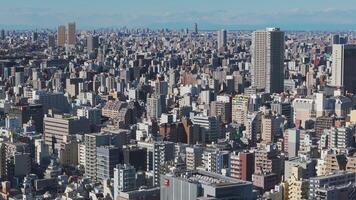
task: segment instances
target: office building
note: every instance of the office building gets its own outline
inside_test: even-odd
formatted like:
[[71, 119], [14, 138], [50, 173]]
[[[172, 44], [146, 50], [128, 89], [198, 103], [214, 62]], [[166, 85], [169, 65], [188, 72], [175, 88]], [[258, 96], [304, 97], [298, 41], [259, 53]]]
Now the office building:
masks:
[[87, 119], [83, 118], [71, 117], [73, 116], [59, 115], [55, 114], [53, 115], [46, 115], [44, 118], [44, 132], [45, 144], [49, 147], [51, 154], [55, 153], [55, 145], [63, 146], [64, 144], [64, 137], [67, 136], [77, 134], [82, 134], [89, 133], [90, 131], [89, 123]]
[[114, 177], [114, 199], [118, 199], [119, 195], [120, 192], [124, 192], [131, 191], [135, 189], [136, 189], [136, 171], [134, 167], [130, 165], [125, 164], [123, 165], [115, 165], [117, 166], [113, 169]]
[[97, 180], [100, 181], [109, 180], [114, 177], [114, 169], [117, 164], [119, 164], [120, 160], [120, 150], [118, 147], [105, 145], [107, 146], [101, 146], [97, 147], [96, 152], [97, 153], [96, 158], [97, 171], [96, 174]]
[[146, 158], [147, 156], [147, 150], [144, 148], [140, 148], [136, 146], [124, 146], [123, 150], [123, 160], [124, 164], [128, 165], [132, 165], [137, 171], [146, 171], [147, 164], [146, 162], [147, 160], [141, 158]]
[[284, 33], [278, 28], [268, 28], [264, 30], [260, 30], [253, 32], [252, 39], [252, 86], [259, 90], [264, 90], [269, 93], [276, 93], [283, 92], [284, 72]]
[[[97, 162], [98, 164], [97, 158], [98, 154], [97, 153], [98, 148], [96, 147], [107, 146], [113, 146], [116, 148], [121, 148], [128, 143], [128, 137], [129, 133], [124, 130], [124, 131], [119, 130], [115, 131], [106, 131], [106, 133], [104, 128], [101, 133], [86, 134], [84, 135], [85, 155], [85, 175], [95, 180], [98, 178], [97, 175], [98, 170], [97, 167], [98, 167]], [[118, 154], [118, 150], [108, 150], [104, 149], [103, 152], [108, 154], [105, 155], [111, 155], [109, 154], [113, 152]], [[110, 165], [105, 165], [108, 166], [110, 167]], [[117, 164], [119, 163], [115, 163], [115, 165]], [[121, 158], [118, 159], [122, 159], [122, 156]], [[113, 166], [112, 164], [111, 167]]]
[[284, 175], [285, 179], [288, 179], [291, 175], [292, 177], [292, 170], [291, 172], [292, 167], [297, 167], [301, 168], [301, 172], [300, 176], [305, 179], [316, 176], [316, 167], [317, 161], [316, 159], [300, 157], [295, 157], [293, 158], [287, 158], [289, 159], [284, 162]]

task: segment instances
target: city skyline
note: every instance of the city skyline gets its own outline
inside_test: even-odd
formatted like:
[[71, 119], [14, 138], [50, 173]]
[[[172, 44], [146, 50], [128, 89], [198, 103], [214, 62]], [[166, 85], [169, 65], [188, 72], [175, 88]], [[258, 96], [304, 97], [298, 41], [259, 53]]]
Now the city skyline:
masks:
[[195, 22], [199, 24], [199, 29], [210, 30], [214, 30], [224, 28], [230, 30], [242, 29], [243, 30], [253, 30], [269, 26], [280, 27], [284, 30], [333, 30], [337, 31], [346, 30], [356, 30], [356, 25], [353, 20], [356, 16], [356, 5], [353, 5], [351, 0], [334, 1], [330, 0], [323, 1], [319, 0], [311, 2], [304, 0], [296, 2], [277, 0], [265, 2], [261, 2], [254, 0], [248, 2], [239, 0], [235, 1], [227, 0], [221, 2], [196, 0], [192, 2], [186, 0], [180, 1], [171, 1], [155, 0], [147, 2], [137, 0], [128, 2], [124, 1], [116, 1], [110, 0], [103, 2], [89, 0], [84, 2], [80, 0], [72, 2], [68, 0], [57, 2], [49, 2], [41, 0], [35, 0], [30, 3], [26, 3], [21, 0], [12, 1], [4, 0], [0, 9], [0, 25], [7, 29], [17, 29], [54, 28], [59, 24], [63, 24], [69, 21], [76, 21], [79, 29], [108, 28], [116, 28], [126, 26], [132, 28], [168, 28], [173, 29], [188, 28], [192, 29]]

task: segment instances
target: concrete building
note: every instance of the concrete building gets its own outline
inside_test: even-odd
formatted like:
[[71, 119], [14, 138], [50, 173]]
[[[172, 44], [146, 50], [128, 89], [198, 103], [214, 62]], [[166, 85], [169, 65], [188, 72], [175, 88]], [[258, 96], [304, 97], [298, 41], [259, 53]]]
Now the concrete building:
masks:
[[175, 143], [171, 142], [163, 141], [157, 141], [153, 142], [138, 142], [138, 146], [147, 149], [147, 156], [146, 160], [147, 166], [147, 170], [148, 174], [150, 174], [152, 178], [152, 185], [154, 186], [158, 186], [160, 181], [160, 175], [166, 173], [166, 165], [169, 161], [173, 161], [175, 157]]
[[243, 95], [237, 95], [232, 98], [232, 113], [231, 111], [232, 117], [232, 121], [239, 124], [244, 124], [246, 123], [249, 109], [249, 96]]
[[308, 197], [309, 187], [309, 183], [308, 179], [303, 179], [303, 170], [302, 168], [297, 166], [293, 166], [291, 169], [291, 175], [287, 180], [287, 188], [288, 194], [285, 196], [288, 196], [288, 199], [293, 200], [307, 199]]
[[202, 164], [200, 168], [206, 171], [215, 173], [220, 174], [229, 175], [230, 160], [230, 156], [228, 151], [222, 151], [215, 149], [205, 149], [203, 153]]
[[[96, 180], [97, 178], [98, 167], [97, 162], [98, 164], [97, 158], [98, 154], [97, 153], [98, 148], [96, 147], [104, 146], [108, 146], [106, 145], [113, 146], [118, 148], [122, 148], [123, 146], [124, 145], [128, 143], [127, 137], [128, 133], [124, 132], [118, 132], [105, 132], [89, 134], [85, 134], [84, 138], [85, 150], [85, 175]], [[115, 163], [115, 165], [119, 163]], [[110, 165], [106, 165], [109, 166], [110, 168]], [[104, 156], [103, 159], [105, 159]]]
[[300, 147], [300, 130], [298, 129], [288, 129], [288, 141], [286, 141], [288, 146], [288, 156], [289, 158], [296, 157], [298, 156], [298, 152]]
[[288, 179], [291, 175], [292, 177], [292, 167], [299, 167], [301, 171], [301, 172], [300, 176], [303, 178], [308, 179], [308, 178], [316, 176], [316, 167], [317, 161], [314, 159], [308, 158], [304, 158], [297, 157], [293, 158], [289, 158], [289, 159], [285, 161], [284, 168], [284, 175], [285, 179]]
[[231, 102], [214, 101], [210, 103], [211, 109], [210, 107], [211, 111], [210, 116], [219, 116], [221, 120], [221, 122], [226, 123], [226, 124], [231, 123]]
[[16, 142], [17, 143], [7, 142], [3, 142], [1, 143], [0, 144], [0, 179], [4, 181], [6, 180], [9, 181], [14, 181], [14, 178], [18, 178], [20, 179], [22, 178], [31, 172], [31, 162], [30, 147], [28, 144], [24, 143]]
[[263, 115], [262, 120], [262, 139], [264, 143], [272, 143], [274, 142], [276, 137], [282, 135], [282, 131], [281, 126], [283, 125], [284, 121], [284, 119], [283, 118], [279, 116], [269, 115]]
[[[310, 178], [309, 194], [309, 198], [310, 200], [315, 199], [343, 199], [341, 195], [335, 198], [332, 198], [328, 195], [333, 195], [328, 192], [323, 191], [335, 187], [349, 185], [351, 188], [355, 183], [356, 174], [353, 172], [336, 172], [330, 175], [314, 177]], [[350, 198], [345, 198], [348, 199]]]
[[187, 170], [196, 170], [197, 168], [198, 167], [202, 165], [203, 148], [199, 146], [195, 146], [191, 147], [186, 147], [186, 166]]
[[252, 183], [231, 178], [216, 174], [203, 171], [194, 171], [184, 176], [180, 177], [174, 176], [169, 174], [161, 176], [161, 191], [160, 200], [182, 200], [205, 199], [209, 198], [212, 199], [240, 199], [251, 200], [255, 198], [252, 192]]
[[353, 137], [354, 132], [351, 128], [347, 127], [332, 127], [332, 128], [324, 130], [325, 132], [328, 136], [328, 147], [334, 149], [345, 149], [350, 147], [353, 146], [354, 142]]
[[268, 28], [264, 30], [260, 30], [253, 32], [252, 37], [252, 86], [259, 90], [264, 90], [269, 93], [278, 93], [283, 91], [284, 71], [284, 33], [278, 28]]
[[276, 145], [274, 144], [260, 144], [255, 152], [255, 174], [265, 174], [274, 173], [277, 175], [278, 179], [280, 179], [283, 173], [284, 163], [284, 156], [280, 155]]

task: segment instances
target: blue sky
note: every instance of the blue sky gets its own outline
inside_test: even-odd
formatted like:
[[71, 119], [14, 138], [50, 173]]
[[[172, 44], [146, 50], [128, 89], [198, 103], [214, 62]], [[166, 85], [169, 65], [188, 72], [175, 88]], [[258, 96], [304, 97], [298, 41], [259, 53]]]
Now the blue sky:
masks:
[[191, 27], [194, 22], [198, 22], [200, 29], [216, 29], [220, 28], [235, 29], [253, 29], [266, 26], [279, 26], [285, 29], [295, 30], [312, 29], [318, 30], [322, 29], [327, 30], [356, 30], [356, 4], [355, 0], [0, 0], [0, 26], [6, 27], [47, 28], [54, 28], [59, 24], [64, 24], [70, 21], [76, 21], [78, 28], [88, 29], [106, 27], [119, 27], [126, 26], [130, 27], [173, 28], [178, 28]]

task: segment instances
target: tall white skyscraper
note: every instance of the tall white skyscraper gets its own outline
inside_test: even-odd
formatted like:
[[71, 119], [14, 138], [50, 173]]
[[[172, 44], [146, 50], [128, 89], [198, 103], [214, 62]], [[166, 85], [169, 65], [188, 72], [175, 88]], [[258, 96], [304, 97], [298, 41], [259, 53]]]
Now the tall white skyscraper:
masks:
[[227, 41], [227, 31], [225, 29], [221, 29], [223, 30], [218, 31], [217, 37], [218, 45], [218, 50], [220, 50], [226, 47]]
[[284, 33], [278, 28], [268, 28], [264, 30], [259, 30], [255, 31], [252, 35], [252, 71], [251, 69], [252, 77], [252, 86], [259, 90], [264, 90], [269, 93], [282, 92], [284, 83], [284, 49], [285, 51]]
[[333, 46], [332, 61], [333, 61], [332, 66], [332, 70], [331, 85], [344, 88], [346, 91], [356, 93], [356, 86], [355, 88], [356, 82], [356, 45], [354, 44], [342, 45], [344, 44], [335, 44]]
[[74, 23], [68, 23], [67, 36], [67, 41], [66, 41], [68, 45], [75, 45], [76, 43], [76, 24]]

